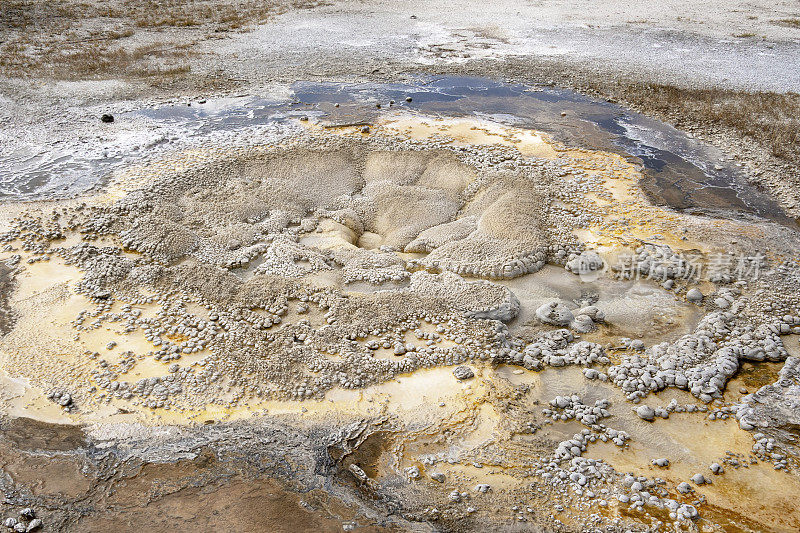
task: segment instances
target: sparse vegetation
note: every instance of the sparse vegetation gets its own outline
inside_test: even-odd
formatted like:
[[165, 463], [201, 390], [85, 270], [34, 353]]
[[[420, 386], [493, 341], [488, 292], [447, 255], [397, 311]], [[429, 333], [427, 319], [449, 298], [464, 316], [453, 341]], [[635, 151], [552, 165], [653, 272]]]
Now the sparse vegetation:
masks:
[[800, 166], [800, 95], [794, 93], [750, 92], [716, 89], [683, 89], [667, 85], [646, 84], [629, 86], [621, 89], [620, 98], [650, 109], [663, 116], [678, 118], [691, 117], [692, 121], [704, 124], [707, 128], [722, 127], [731, 129], [754, 140], [771, 151], [774, 156]]
[[237, 0], [224, 2], [167, 0], [163, 2], [152, 0], [126, 0], [122, 6], [108, 10], [106, 17], [133, 20], [136, 26], [142, 28], [185, 27], [208, 25], [215, 25], [215, 30], [227, 31], [265, 22], [269, 17], [281, 12], [290, 5], [297, 7], [297, 4], [286, 4], [274, 1]]
[[80, 46], [68, 48], [59, 53], [54, 49], [45, 51], [45, 56], [58, 55], [55, 60], [45, 62], [41, 61], [42, 56], [26, 53], [26, 47], [16, 42], [4, 48], [4, 52], [0, 57], [0, 69], [21, 72], [34, 72], [57, 79], [92, 79], [104, 77], [114, 72], [123, 72], [132, 77], [164, 76], [184, 74], [190, 71], [190, 67], [184, 61], [189, 54], [178, 47], [164, 47], [163, 43], [137, 46], [132, 48], [119, 47], [111, 48], [100, 40], [80, 41]]
[[[79, 79], [113, 77], [165, 77], [185, 74], [191, 71], [188, 62], [194, 44], [213, 35], [243, 29], [266, 21], [270, 17], [292, 8], [312, 7], [321, 4], [319, 0], [116, 0], [90, 3], [76, 0], [56, 0], [44, 2], [35, 0], [4, 0], [0, 17], [0, 74], [11, 77], [49, 77], [55, 79]], [[168, 30], [177, 27], [193, 30], [177, 34]]]
[[796, 28], [800, 28], [800, 18], [794, 17], [796, 18], [788, 18], [775, 21], [778, 25], [793, 27]]

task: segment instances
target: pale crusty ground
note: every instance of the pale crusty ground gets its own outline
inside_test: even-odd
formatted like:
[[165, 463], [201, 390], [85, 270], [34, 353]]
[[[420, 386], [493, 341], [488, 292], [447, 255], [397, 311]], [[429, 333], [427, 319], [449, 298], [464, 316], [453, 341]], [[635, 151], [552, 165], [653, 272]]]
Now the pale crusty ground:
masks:
[[[213, 151], [215, 159], [192, 165], [193, 151], [179, 164], [155, 164], [130, 182], [145, 189], [128, 195], [114, 183], [109, 189], [128, 207], [151, 201], [148, 218], [122, 219], [111, 235], [93, 241], [98, 245], [117, 245], [114, 233], [129, 235], [125, 260], [151, 254], [176, 273], [187, 293], [200, 292], [209, 302], [225, 301], [225, 291], [239, 292], [233, 280], [196, 262], [226, 262], [226, 253], [239, 254], [256, 225], [268, 232], [291, 223], [302, 229], [305, 251], [358, 252], [369, 258], [380, 254], [376, 247], [387, 244], [399, 249], [412, 243], [415, 233], [442, 226], [449, 239], [431, 242], [432, 252], [468, 238], [452, 234], [450, 225], [462, 218], [475, 218], [474, 240], [484, 227], [501, 243], [540, 232], [546, 242], [567, 243], [570, 218], [513, 217], [514, 203], [502, 200], [509, 189], [519, 198], [534, 191], [532, 210], [554, 200], [572, 216], [591, 215], [574, 236], [611, 256], [616, 250], [634, 247], [657, 232], [674, 248], [710, 250], [729, 246], [730, 234], [736, 234], [745, 250], [769, 238], [775, 253], [791, 255], [796, 239], [778, 226], [706, 219], [651, 206], [639, 187], [640, 170], [617, 154], [565, 148], [540, 134], [484, 121], [443, 121], [428, 117], [396, 115], [375, 126], [373, 142], [357, 128], [328, 130], [311, 126], [304, 142], [277, 150], [269, 147], [232, 153]], [[562, 497], [551, 493], [520, 493], [538, 479], [527, 471], [533, 461], [579, 428], [552, 426], [529, 438], [524, 428], [554, 395], [575, 393], [610, 398], [614, 404], [615, 424], [635, 437], [631, 453], [619, 453], [613, 445], [593, 447], [587, 457], [602, 459], [622, 470], [662, 476], [674, 485], [728, 449], [747, 454], [750, 438], [730, 422], [710, 425], [698, 414], [686, 419], [677, 415], [652, 427], [634, 416], [622, 395], [609, 385], [592, 386], [574, 369], [532, 374], [510, 367], [471, 362], [479, 377], [461, 384], [446, 367], [399, 374], [362, 390], [332, 389], [314, 401], [257, 400], [229, 388], [220, 403], [203, 407], [191, 398], [205, 398], [193, 390], [184, 391], [187, 404], [173, 403], [173, 409], [152, 409], [137, 401], [96, 402], [95, 394], [67, 384], [92, 385], [99, 359], [86, 353], [99, 352], [107, 363], [119, 365], [126, 350], [142, 353], [153, 348], [137, 333], [123, 334], [115, 324], [84, 332], [73, 342], [70, 320], [93, 304], [71, 289], [82, 275], [56, 258], [22, 267], [11, 301], [21, 320], [3, 342], [5, 376], [3, 382], [5, 412], [60, 423], [93, 423], [93, 437], [122, 441], [161, 428], [283, 416], [296, 425], [369, 418], [374, 426], [341, 465], [359, 464], [369, 472], [366, 490], [400, 499], [408, 518], [425, 524], [431, 518], [421, 507], [433, 503], [447, 510], [444, 517], [454, 530], [476, 530], [476, 522], [507, 511], [521, 499], [534, 509], [547, 509]], [[789, 529], [799, 520], [794, 513], [771, 511], [789, 508], [797, 480], [762, 464], [724, 477], [705, 493], [712, 505], [705, 519], [709, 527], [723, 528], [730, 523]], [[641, 336], [637, 329], [646, 314], [633, 304], [644, 302], [690, 324], [648, 316], [658, 333], [653, 339], [675, 338], [697, 320], [689, 305], [664, 290], [644, 284], [600, 293], [598, 304], [608, 309], [615, 333], [601, 329], [585, 338], [601, 343], [621, 335]], [[409, 291], [366, 293], [351, 288], [344, 329], [392, 321], [392, 311], [419, 304], [421, 309], [474, 309], [473, 295], [457, 276], [443, 277], [443, 285], [423, 285], [419, 302], [413, 297], [416, 276]], [[504, 283], [520, 295], [524, 320], [515, 331], [528, 336], [539, 328], [530, 311], [552, 298], [580, 298], [583, 288], [575, 275], [551, 268]], [[563, 162], [570, 168], [557, 184], [547, 172], [530, 182], [512, 165], [499, 172], [456, 159], [446, 149], [482, 145], [484, 153], [531, 157], [541, 165]], [[459, 450], [455, 464], [438, 462], [435, 469], [447, 477], [445, 488], [431, 479], [408, 485], [392, 482], [413, 466], [431, 474], [422, 457], [453, 452]], [[292, 281], [256, 275], [230, 303], [275, 297]], [[446, 493], [454, 488], [467, 491], [480, 482], [493, 485], [491, 497], [474, 496], [477, 515], [447, 503]], [[419, 193], [457, 206], [442, 219], [413, 211]], [[80, 409], [64, 414], [42, 395], [52, 388], [69, 386]], [[120, 377], [130, 381], [167, 374], [166, 365], [145, 358]], [[756, 500], [740, 501], [741, 492], [768, 488], [777, 475], [785, 490], [769, 492], [769, 511]], [[651, 447], [682, 460], [673, 472], [653, 472]], [[295, 315], [294, 302], [281, 327], [306, 319], [317, 329], [323, 324], [321, 311]], [[139, 290], [153, 283], [144, 267], [141, 272], [120, 288]], [[214, 355], [206, 350], [180, 358], [180, 366], [194, 367]], [[250, 364], [251, 354], [242, 359], [233, 349], [220, 369]], [[316, 229], [302, 219], [311, 210], [331, 222]], [[312, 278], [347, 292], [349, 286], [335, 276]], [[572, 529], [579, 530], [583, 514], [558, 515]], [[277, 379], [268, 371], [248, 376], [250, 385]], [[194, 303], [186, 306], [190, 313], [207, 320], [209, 311]], [[143, 317], [153, 316], [157, 306], [137, 302]], [[626, 517], [624, 506], [612, 503], [608, 516]], [[474, 302], [486, 303], [495, 290], [479, 290]], [[529, 525], [544, 528], [550, 521], [535, 513]], [[392, 143], [410, 142], [406, 151], [384, 151]], [[269, 352], [262, 362], [282, 361], [284, 353]], [[115, 195], [100, 193], [97, 205], [108, 205]], [[397, 359], [390, 351], [377, 350], [374, 358]], [[693, 437], [700, 424], [709, 437], [700, 441]], [[425, 262], [426, 253], [398, 256]], [[203, 246], [228, 243], [227, 252]], [[444, 307], [430, 307], [433, 298], [445, 300]], [[150, 457], [169, 457], [155, 447]], [[112, 351], [104, 346], [110, 339], [119, 343]], [[68, 236], [63, 246], [76, 244], [76, 236]], [[671, 397], [665, 392], [656, 399], [665, 404]], [[693, 401], [684, 393], [676, 394], [681, 402]], [[392, 187], [392, 194], [382, 194], [380, 187]], [[201, 512], [193, 520], [209, 523]], [[279, 263], [285, 276], [290, 263]], [[462, 342], [448, 339], [440, 347]], [[433, 334], [433, 324], [420, 327]], [[136, 522], [147, 523], [147, 512]], [[187, 493], [181, 501], [195, 502]]]
[[[120, 44], [132, 48], [170, 43], [190, 46], [143, 65], [165, 65], [157, 75], [113, 70], [97, 76], [52, 79], [40, 73], [23, 80], [9, 74], [0, 79], [0, 140], [49, 143], [96, 129], [97, 114], [127, 98], [134, 107], [148, 101], [266, 90], [272, 83], [308, 79], [394, 80], [415, 72], [487, 75], [561, 84], [609, 96], [611, 84], [659, 83], [729, 89], [797, 91], [798, 28], [787, 21], [799, 16], [795, 5], [715, 1], [711, 4], [629, 2], [622, 4], [547, 2], [528, 5], [455, 3], [447, 9], [428, 3], [342, 2], [274, 15], [266, 25], [218, 39], [210, 25], [191, 28], [172, 27], [121, 37]], [[546, 495], [515, 492], [530, 483], [522, 467], [533, 450], [544, 451], [581, 427], [545, 431], [543, 441], [519, 443], [521, 428], [503, 426], [533, 419], [543, 406], [554, 394], [571, 394], [584, 379], [559, 371], [558, 380], [508, 367], [494, 369], [477, 365], [474, 382], [458, 384], [447, 369], [422, 370], [361, 391], [333, 391], [323, 402], [275, 402], [230, 408], [211, 407], [190, 415], [161, 412], [151, 418], [126, 405], [69, 415], [41, 396], [49, 390], [41, 374], [31, 382], [16, 376], [1, 376], [3, 408], [9, 416], [34, 416], [50, 422], [115, 421], [119, 424], [94, 427], [93, 438], [123, 441], [135, 434], [154, 447], [143, 456], [172, 461], [177, 450], [195, 449], [167, 438], [168, 429], [142, 430], [136, 423], [200, 423], [249, 417], [254, 412], [322, 420], [335, 410], [343, 422], [363, 417], [398, 417], [374, 426], [389, 433], [388, 443], [361, 440], [356, 458], [378, 482], [389, 479], [389, 489], [378, 493], [390, 503], [393, 495], [446, 508], [451, 489], [470, 491], [477, 482], [490, 482], [496, 491], [473, 499], [477, 514], [445, 515], [437, 522], [420, 507], [409, 513], [416, 526], [459, 531], [478, 530], [501, 509], [506, 530], [514, 530], [512, 506], [525, 502], [538, 510], [525, 527], [546, 529], [552, 503]], [[176, 518], [209, 526], [208, 499], [197, 498], [173, 479], [193, 479], [182, 463], [172, 471], [156, 465], [154, 475], [135, 476], [147, 497], [127, 502], [127, 518], [110, 518], [76, 507], [63, 494], [121, 509], [120, 500], [102, 500], [80, 469], [54, 460], [42, 465], [17, 458], [19, 443], [13, 444], [10, 470], [16, 485], [3, 488], [15, 505], [3, 504], [3, 513], [15, 512], [32, 498], [20, 488], [47, 478], [34, 492], [62, 530], [119, 530], [125, 519], [148, 525], [150, 501]], [[611, 202], [625, 204], [637, 223], [615, 229], [592, 226], [575, 236], [607, 252], [660, 232], [673, 247], [728, 248], [731, 233], [747, 248], [768, 238], [778, 252], [792, 253], [792, 236], [770, 234], [758, 225], [734, 223], [724, 227], [647, 206], [636, 186], [635, 172], [613, 154], [564, 153], [538, 141], [535, 134], [528, 141], [529, 155], [563, 158], [591, 173], [599, 163], [621, 172], [612, 179], [599, 178], [602, 190], [591, 199], [601, 211]], [[709, 438], [693, 439], [699, 419], [677, 417], [651, 426], [632, 416], [625, 401], [614, 397], [620, 409], [614, 414], [639, 436], [625, 454], [610, 445], [593, 448], [591, 456], [607, 460], [622, 470], [665, 477], [674, 484], [719, 458], [725, 448], [746, 454], [751, 442], [732, 422], [701, 423]], [[795, 478], [773, 472], [768, 462], [733, 472], [703, 490], [711, 504], [705, 508], [703, 526], [721, 529], [794, 530], [798, 525], [791, 500], [798, 490]], [[447, 453], [455, 446], [488, 452], [477, 456], [485, 468], [464, 463], [445, 466], [448, 483], [443, 487], [428, 478], [417, 484], [397, 485], [405, 467], [419, 466], [422, 453]], [[351, 228], [331, 225], [322, 237], [334, 248], [365, 248], [404, 243], [417, 227], [395, 229], [390, 216], [352, 240]], [[697, 131], [770, 170], [761, 179], [777, 189], [794, 168], [780, 169], [763, 148], [733, 132], [705, 130], [700, 123]], [[232, 512], [226, 490], [209, 485], [223, 516], [255, 518], [251, 495], [262, 501], [268, 496], [282, 509], [296, 505], [294, 496], [283, 497], [280, 485], [266, 496], [238, 479], [221, 487], [235, 487], [248, 498]], [[49, 272], [50, 296], [60, 291], [67, 306], [52, 340], [67, 343], [57, 335], [71, 313], [86, 304], [67, 295], [76, 272], [62, 271], [55, 265], [33, 265], [29, 272]], [[524, 310], [565, 288], [564, 279], [545, 270], [541, 283], [526, 284], [526, 276], [509, 285], [522, 296]], [[359, 514], [311, 501], [319, 520], [296, 512], [297, 528], [334, 528]], [[680, 449], [681, 464], [666, 472], [653, 470], [653, 442], [670, 455]], [[352, 484], [352, 492], [336, 493], [363, 503], [371, 489], [355, 487], [353, 475], [348, 471], [328, 477]], [[646, 316], [656, 324], [649, 332], [674, 336], [688, 325], [664, 323], [656, 316]], [[648, 299], [647, 292], [636, 286], [620, 297], [617, 306]], [[473, 130], [466, 138], [457, 126], [450, 129], [455, 143], [486, 141]], [[295, 464], [313, 464], [311, 449], [298, 438], [292, 443], [306, 455]], [[425, 242], [440, 242], [465, 230], [448, 227]], [[107, 331], [85, 339], [98, 351], [111, 336]], [[28, 306], [37, 298], [36, 286], [22, 276]], [[570, 529], [579, 530], [585, 524], [579, 517], [558, 515]], [[677, 301], [673, 311], [690, 323], [697, 318]], [[800, 205], [790, 186], [782, 199], [787, 207]], [[241, 530], [275, 522], [267, 505], [264, 522], [254, 526], [244, 519]], [[54, 375], [65, 375], [73, 359], [68, 352]], [[200, 474], [201, 479], [229, 479], [229, 466], [220, 473]], [[487, 461], [498, 442], [506, 463]], [[608, 515], [628, 517], [627, 511], [613, 503]], [[144, 376], [163, 372], [163, 368], [140, 366]], [[679, 231], [683, 223], [692, 229], [688, 243]], [[105, 196], [106, 201], [126, 194], [123, 187]], [[391, 208], [396, 188], [382, 194]], [[742, 500], [742, 495], [754, 490], [762, 497]], [[527, 386], [537, 393], [519, 401]], [[27, 324], [28, 335], [35, 340], [35, 325]], [[773, 375], [749, 388], [773, 382]], [[175, 490], [177, 503], [163, 495]], [[36, 435], [58, 432], [41, 427]], [[426, 128], [412, 123], [410, 133]], [[500, 133], [501, 140], [521, 132]], [[444, 195], [437, 206], [453, 202]], [[200, 465], [215, 463], [199, 456]], [[343, 469], [355, 459], [343, 459]], [[396, 211], [409, 209], [399, 202]]]

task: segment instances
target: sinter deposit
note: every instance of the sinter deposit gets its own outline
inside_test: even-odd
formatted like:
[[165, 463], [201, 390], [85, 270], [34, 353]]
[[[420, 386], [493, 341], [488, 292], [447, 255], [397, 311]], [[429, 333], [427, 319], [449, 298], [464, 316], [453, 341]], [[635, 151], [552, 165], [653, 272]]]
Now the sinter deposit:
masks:
[[[23, 390], [13, 408], [48, 422], [88, 424], [88, 438], [118, 445], [117, 456], [182, 461], [206, 444], [258, 438], [280, 422], [282, 436], [298, 435], [293, 452], [319, 470], [281, 472], [305, 490], [323, 487], [315, 472], [326, 472], [343, 493], [367, 496], [354, 522], [410, 527], [477, 528], [491, 520], [541, 530], [599, 528], [643, 530], [649, 526], [722, 532], [725, 528], [795, 530], [799, 527], [796, 429], [800, 400], [798, 235], [793, 229], [758, 219], [713, 219], [652, 205], [639, 187], [641, 167], [619, 154], [571, 148], [538, 133], [477, 119], [448, 120], [407, 114], [364, 125], [329, 128], [308, 120], [288, 125], [280, 143], [195, 148], [118, 173], [105, 191], [76, 200], [4, 207], [0, 219], [0, 353], [6, 389]], [[784, 363], [773, 383], [731, 385], [743, 364]], [[25, 510], [4, 523], [31, 531], [43, 523]], [[171, 428], [147, 447], [140, 445], [155, 425]]]

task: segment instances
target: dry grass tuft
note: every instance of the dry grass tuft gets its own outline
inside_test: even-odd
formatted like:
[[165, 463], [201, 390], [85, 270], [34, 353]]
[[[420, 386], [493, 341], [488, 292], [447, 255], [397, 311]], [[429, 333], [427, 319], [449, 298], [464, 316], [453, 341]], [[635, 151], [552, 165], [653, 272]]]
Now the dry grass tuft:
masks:
[[692, 121], [700, 123], [712, 128], [718, 126], [731, 129], [742, 135], [750, 138], [769, 149], [773, 155], [800, 166], [800, 95], [795, 93], [745, 92], [717, 89], [682, 89], [672, 86], [647, 84], [631, 86], [621, 89], [621, 98], [639, 104], [664, 116], [681, 117], [691, 117]]
[[800, 18], [788, 18], [786, 19], [782, 19], [774, 21], [773, 22], [778, 25], [792, 27], [796, 28], [800, 28]]
[[69, 48], [60, 52], [53, 50], [46, 55], [58, 54], [56, 58], [42, 63], [41, 58], [27, 53], [24, 45], [12, 44], [5, 47], [0, 55], [0, 70], [32, 72], [55, 79], [102, 79], [115, 72], [123, 73], [130, 77], [141, 78], [151, 76], [165, 76], [185, 74], [191, 71], [186, 63], [187, 53], [170, 47], [164, 48], [162, 44], [143, 45], [132, 48], [109, 48], [102, 41], [83, 42], [79, 47]]
[[[314, 7], [323, 3], [317, 0], [117, 0], [88, 2], [79, 0], [0, 0], [0, 74], [10, 77], [47, 77], [57, 79], [85, 79], [133, 77], [137, 78], [178, 76], [188, 73], [192, 45], [215, 34], [242, 29], [264, 22], [273, 16], [294, 8]], [[181, 32], [169, 31], [176, 28], [188, 30]]]
[[[197, 1], [167, 0], [163, 1], [151, 0], [126, 0], [123, 5], [115, 9], [109, 9], [107, 17], [133, 20], [136, 26], [142, 28], [187, 27], [207, 25], [214, 25], [216, 31], [227, 31], [265, 22], [272, 16], [283, 11], [286, 6], [280, 2], [273, 1], [269, 2], [248, 0], [230, 1]], [[299, 3], [295, 3], [292, 7], [299, 7]]]

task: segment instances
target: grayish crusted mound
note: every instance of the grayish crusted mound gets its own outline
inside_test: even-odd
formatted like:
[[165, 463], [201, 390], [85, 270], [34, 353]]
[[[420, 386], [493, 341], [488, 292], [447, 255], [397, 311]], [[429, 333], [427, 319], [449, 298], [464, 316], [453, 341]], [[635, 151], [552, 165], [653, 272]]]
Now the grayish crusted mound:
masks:
[[[429, 255], [420, 262], [427, 267], [450, 270], [460, 274], [499, 279], [512, 278], [539, 270], [544, 267], [549, 239], [548, 228], [552, 226], [547, 216], [547, 187], [542, 184], [529, 183], [523, 178], [505, 176], [501, 173], [495, 182], [479, 192], [464, 212], [477, 218], [475, 230], [466, 234], [472, 220], [443, 229], [439, 242], [446, 236], [451, 238], [431, 250]], [[422, 247], [429, 248], [436, 242], [424, 234]]]
[[411, 277], [411, 282], [407, 291], [451, 302], [455, 310], [462, 312], [466, 317], [475, 318], [508, 321], [514, 318], [519, 313], [520, 302], [508, 288], [486, 281], [467, 281], [454, 273], [446, 272], [439, 274], [432, 274], [425, 272], [415, 272]]
[[[463, 205], [465, 187], [474, 180], [474, 170], [446, 151], [422, 151], [369, 153], [361, 144], [329, 139], [316, 148], [254, 150], [234, 154], [157, 183], [151, 188], [130, 195], [119, 204], [133, 213], [140, 222], [122, 233], [125, 245], [132, 249], [151, 254], [160, 261], [171, 262], [194, 252], [217, 264], [243, 265], [264, 250], [252, 246], [268, 241], [270, 236], [289, 229], [291, 233], [313, 230], [321, 218], [330, 218], [343, 224], [355, 233], [355, 241], [366, 231], [380, 237], [378, 244], [401, 249], [426, 229], [450, 221]], [[386, 166], [386, 158], [397, 163], [397, 167]]]
[[452, 220], [464, 204], [466, 187], [475, 180], [475, 170], [459, 161], [456, 156], [448, 152], [415, 151], [393, 152], [378, 151], [367, 155], [364, 162], [364, 178], [366, 185], [361, 195], [354, 197], [353, 206], [362, 219], [364, 229], [382, 236], [382, 244], [401, 250], [423, 231]]
[[196, 250], [200, 241], [199, 236], [194, 232], [187, 229], [183, 226], [164, 217], [152, 216], [146, 216], [136, 222], [134, 227], [120, 235], [122, 243], [127, 248], [151, 255], [156, 260], [167, 263], [174, 262]]
[[[375, 175], [382, 166], [361, 143], [330, 139], [315, 148], [248, 150], [166, 176], [112, 205], [71, 212], [72, 221], [94, 235], [78, 245], [54, 248], [51, 252], [84, 273], [75, 290], [95, 302], [97, 309], [79, 314], [72, 324], [79, 334], [102, 327], [104, 323], [125, 321], [125, 333], [141, 333], [153, 347], [148, 353], [123, 355], [121, 361], [93, 370], [91, 378], [104, 393], [155, 409], [221, 402], [232, 405], [245, 398], [318, 398], [333, 387], [354, 388], [379, 383], [419, 368], [460, 363], [476, 357], [499, 357], [494, 320], [512, 320], [520, 304], [508, 289], [486, 281], [468, 281], [453, 273], [414, 272], [388, 242], [401, 248], [421, 231], [455, 216], [475, 175], [453, 153], [424, 151], [398, 154], [400, 161], [411, 161], [401, 180], [391, 173]], [[137, 356], [164, 363], [166, 375], [127, 382], [121, 377], [137, 364]], [[343, 293], [338, 287], [355, 281], [409, 283], [391, 290]], [[100, 236], [117, 237], [127, 251], [114, 246], [97, 246], [88, 242]], [[201, 366], [183, 365], [180, 358], [200, 352], [206, 353]], [[369, 248], [356, 245], [369, 232], [383, 244]], [[154, 305], [154, 316], [143, 320], [134, 305]], [[38, 227], [24, 237], [36, 242], [46, 230]], [[375, 357], [377, 349], [395, 349], [395, 357]], [[451, 207], [432, 207], [419, 201], [433, 198]], [[89, 401], [89, 395], [77, 390], [74, 395], [78, 403]], [[325, 229], [319, 241], [305, 240], [319, 228]], [[408, 343], [408, 331], [425, 343]], [[325, 234], [338, 236], [324, 246]], [[304, 139], [303, 147], [319, 141]], [[426, 222], [422, 211], [433, 213]], [[25, 339], [9, 340], [19, 346]]]
[[712, 312], [703, 317], [692, 334], [682, 336], [677, 341], [658, 344], [647, 350], [645, 357], [634, 355], [626, 356], [620, 364], [610, 368], [607, 375], [633, 400], [644, 397], [650, 392], [672, 387], [689, 390], [692, 394], [705, 402], [720, 398], [727, 382], [738, 371], [740, 360], [763, 361], [783, 361], [788, 355], [779, 335], [780, 329], [779, 325], [766, 323], [758, 324], [742, 313], [747, 303], [743, 299], [734, 301], [729, 310]]
[[401, 282], [407, 280], [410, 274], [405, 267], [405, 262], [392, 252], [387, 253], [375, 250], [368, 250], [353, 247], [333, 250], [334, 259], [342, 268], [342, 274], [344, 282], [364, 281], [376, 284], [387, 282]]
[[[265, 253], [268, 260], [258, 272], [280, 272], [285, 266], [287, 275], [300, 275], [324, 269], [331, 259], [344, 267], [346, 281], [402, 281], [404, 261], [380, 256], [374, 249], [427, 253], [411, 263], [428, 269], [453, 271], [459, 274], [492, 279], [508, 279], [539, 270], [545, 263], [552, 235], [558, 235], [557, 241], [570, 240], [571, 229], [589, 220], [550, 207], [564, 191], [552, 184], [559, 169], [543, 164], [520, 163], [514, 171], [497, 171], [480, 159], [472, 160], [445, 149], [433, 150], [408, 144], [409, 150], [381, 150], [381, 139], [367, 140], [307, 137], [297, 140], [295, 146], [235, 151], [215, 160], [166, 177], [144, 190], [133, 192], [118, 204], [127, 214], [118, 230], [126, 247], [149, 255], [161, 263], [173, 263], [187, 256], [228, 268], [245, 267]], [[343, 240], [370, 252], [343, 250], [322, 256], [286, 241], [313, 231], [327, 221], [334, 221], [347, 228]], [[299, 270], [287, 263], [309, 262]], [[506, 167], [517, 164], [509, 155]], [[280, 246], [274, 239], [281, 234]]]
[[538, 319], [544, 323], [560, 327], [567, 326], [573, 322], [575, 318], [573, 314], [567, 306], [561, 302], [555, 301], [543, 305], [536, 310], [536, 315]]
[[567, 326], [579, 333], [587, 333], [597, 329], [596, 323], [603, 322], [605, 318], [605, 313], [595, 306], [588, 306], [572, 311], [564, 302], [558, 301], [554, 301], [544, 304], [536, 309], [535, 315], [541, 323], [561, 327]]
[[477, 229], [477, 219], [474, 215], [461, 218], [454, 221], [438, 225], [421, 232], [414, 240], [405, 247], [404, 251], [414, 253], [427, 253], [443, 246], [450, 242], [464, 239]]
[[762, 430], [770, 429], [795, 434], [800, 428], [800, 357], [788, 357], [774, 384], [766, 385], [754, 393], [744, 397], [737, 411], [736, 416], [742, 429], [751, 430], [755, 429]]
[[[427, 230], [453, 221], [463, 211], [475, 230], [463, 241], [473, 243], [473, 252], [486, 257], [482, 267], [467, 267], [478, 276], [505, 277], [537, 269], [525, 250], [538, 249], [537, 262], [544, 263], [545, 220], [530, 214], [541, 210], [547, 187], [539, 191], [530, 177], [517, 179], [513, 173], [480, 173], [451, 150], [378, 151], [365, 140], [300, 138], [295, 146], [237, 151], [164, 176], [145, 188], [131, 193], [114, 205], [74, 214], [75, 220], [98, 235], [118, 236], [124, 247], [138, 254], [126, 254], [112, 246], [100, 247], [87, 243], [57, 249], [57, 255], [84, 271], [76, 290], [97, 301], [98, 310], [74, 321], [78, 332], [95, 329], [107, 321], [126, 320], [128, 332], [140, 330], [154, 350], [144, 355], [168, 365], [170, 375], [127, 383], [118, 378], [137, 362], [130, 358], [99, 370], [91, 377], [103, 389], [154, 408], [172, 405], [181, 398], [199, 405], [237, 390], [236, 398], [319, 397], [332, 387], [363, 387], [424, 367], [465, 362], [472, 358], [501, 358], [495, 322], [513, 320], [521, 304], [509, 289], [483, 280], [469, 281], [452, 272], [418, 271], [398, 252]], [[336, 287], [359, 281], [396, 284], [392, 290], [344, 293]], [[209, 350], [202, 368], [184, 367], [178, 362], [182, 355]], [[141, 320], [130, 306], [144, 301], [159, 308], [154, 318]], [[509, 271], [500, 267], [515, 252], [524, 257]], [[392, 349], [397, 357], [374, 357], [376, 349]], [[409, 330], [426, 342], [421, 346], [407, 342]], [[205, 308], [208, 319], [189, 311], [190, 305]], [[455, 255], [453, 260], [469, 266], [470, 255]], [[123, 303], [122, 312], [110, 312], [115, 301]], [[186, 340], [172, 341], [168, 335], [183, 335]], [[443, 249], [454, 241], [434, 242]], [[517, 189], [508, 194], [505, 180]], [[430, 323], [436, 331], [421, 331]]]
[[260, 258], [260, 263], [254, 270], [254, 274], [264, 274], [294, 278], [301, 277], [307, 274], [323, 270], [328, 270], [332, 268], [330, 258], [325, 254], [303, 245], [289, 235], [276, 235], [268, 245], [254, 247]]

